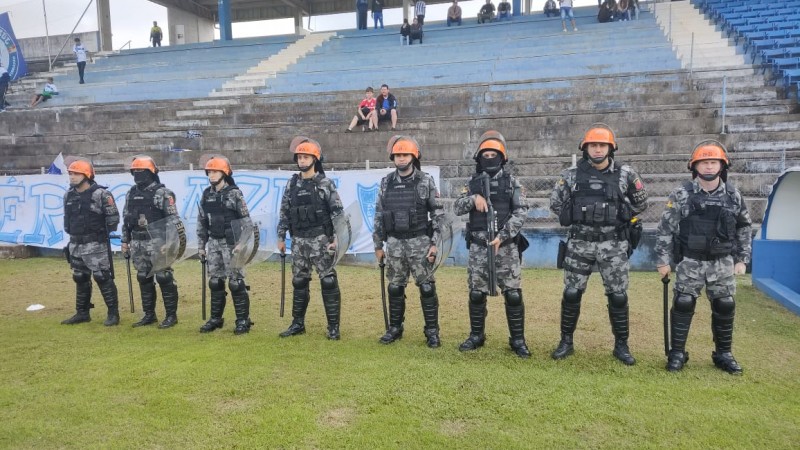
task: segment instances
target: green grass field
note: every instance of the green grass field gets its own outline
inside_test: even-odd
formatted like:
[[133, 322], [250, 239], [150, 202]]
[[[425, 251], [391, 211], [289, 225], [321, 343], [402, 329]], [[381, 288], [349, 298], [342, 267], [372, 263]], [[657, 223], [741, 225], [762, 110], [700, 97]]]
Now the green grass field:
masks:
[[[278, 264], [261, 264], [249, 269], [254, 327], [248, 336], [233, 336], [233, 308], [228, 304], [225, 329], [201, 336], [199, 262], [190, 260], [175, 267], [180, 287], [179, 325], [169, 330], [130, 328], [142, 313], [137, 299], [135, 316], [129, 313], [123, 262], [116, 263], [123, 325], [107, 329], [101, 324], [106, 311], [95, 285], [92, 323], [74, 326], [58, 325], [74, 311], [74, 285], [64, 260], [41, 259], [0, 261], [0, 439], [1, 448], [481, 448], [797, 448], [800, 437], [800, 320], [750, 285], [749, 277], [740, 279], [733, 352], [746, 371], [742, 377], [733, 377], [712, 367], [709, 302], [700, 300], [688, 344], [691, 360], [682, 373], [666, 373], [662, 339], [661, 284], [656, 273], [633, 273], [631, 285], [631, 348], [638, 361], [634, 367], [625, 367], [611, 356], [612, 340], [602, 288], [596, 275], [591, 281], [575, 337], [576, 355], [558, 363], [548, 357], [559, 336], [558, 321], [562, 276], [557, 270], [527, 270], [523, 273], [528, 343], [534, 356], [521, 361], [509, 351], [502, 298], [490, 298], [486, 347], [472, 354], [461, 354], [456, 347], [468, 334], [465, 268], [447, 267], [438, 274], [443, 348], [432, 350], [425, 347], [417, 290], [410, 290], [404, 339], [387, 347], [376, 342], [383, 330], [378, 269], [370, 267], [342, 267], [339, 271], [343, 296], [342, 341], [327, 342], [318, 282], [314, 282], [305, 335], [283, 340], [276, 335], [290, 323], [290, 301], [283, 319], [278, 318], [280, 275]], [[47, 306], [43, 311], [26, 312], [25, 307], [38, 302]]]

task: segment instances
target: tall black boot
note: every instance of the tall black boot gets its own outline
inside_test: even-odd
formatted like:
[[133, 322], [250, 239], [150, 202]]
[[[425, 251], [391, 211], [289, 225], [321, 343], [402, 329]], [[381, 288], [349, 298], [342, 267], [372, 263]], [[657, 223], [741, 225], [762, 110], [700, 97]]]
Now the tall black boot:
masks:
[[461, 352], [475, 350], [481, 347], [485, 344], [485, 321], [487, 312], [486, 307], [486, 294], [473, 289], [470, 293], [469, 305], [470, 327], [470, 334], [464, 342], [460, 344], [459, 349]]
[[671, 311], [671, 347], [668, 359], [667, 370], [673, 372], [680, 371], [689, 358], [688, 354], [685, 350], [685, 345], [688, 338], [688, 334], [694, 313], [694, 312], [686, 312], [676, 311], [674, 306]]
[[[222, 290], [216, 289], [210, 289], [210, 319], [198, 330], [202, 333], [207, 333], [223, 327], [224, 323], [224, 319], [223, 317], [227, 294], [224, 288], [224, 282], [221, 282]], [[209, 284], [211, 284], [214, 279], [212, 278]], [[214, 286], [218, 288], [219, 286]]]
[[340, 324], [341, 296], [336, 275], [334, 274], [325, 277], [321, 279], [321, 293], [328, 325], [327, 338], [331, 340], [340, 340]]
[[159, 324], [158, 328], [163, 329], [170, 328], [178, 323], [177, 317], [178, 297], [178, 289], [171, 270], [167, 270], [156, 275], [156, 280], [158, 281], [164, 304], [166, 317], [164, 321]]
[[98, 282], [100, 292], [108, 309], [107, 319], [103, 322], [105, 326], [115, 326], [119, 324], [120, 320], [118, 306], [118, 291], [113, 279], [108, 273], [101, 282]]
[[280, 337], [288, 337], [305, 333], [304, 319], [307, 309], [310, 297], [309, 288], [309, 279], [294, 277], [292, 281], [294, 291], [293, 292], [292, 314], [293, 320], [288, 329], [280, 333]]
[[236, 323], [234, 331], [234, 334], [239, 335], [249, 333], [251, 327], [253, 323], [250, 319], [249, 313], [250, 309], [250, 302], [249, 295], [244, 279], [233, 279], [235, 280], [230, 280], [229, 285], [232, 295], [232, 301], [234, 306], [236, 317]]
[[566, 358], [574, 353], [573, 336], [580, 314], [581, 302], [583, 291], [569, 287], [564, 290], [561, 307], [561, 339], [555, 350], [551, 354], [552, 358], [558, 360]]
[[143, 278], [139, 283], [142, 301], [142, 307], [144, 315], [140, 320], [132, 325], [132, 327], [138, 327], [150, 325], [156, 323], [158, 319], [157, 319], [155, 311], [156, 295], [156, 290], [155, 283], [153, 278]]
[[405, 308], [406, 305], [405, 286], [398, 286], [391, 283], [387, 289], [388, 293], [389, 309], [389, 327], [385, 334], [380, 338], [380, 342], [384, 344], [389, 344], [402, 338], [404, 328], [403, 327]]
[[623, 293], [613, 293], [607, 294], [608, 300], [608, 308], [609, 318], [612, 330], [615, 337], [615, 344], [613, 354], [615, 357], [626, 365], [634, 365], [636, 361], [630, 352], [627, 341], [629, 336], [629, 308], [627, 294]]
[[72, 275], [76, 282], [76, 313], [71, 317], [62, 321], [61, 324], [70, 325], [89, 322], [91, 321], [90, 313], [90, 309], [94, 307], [91, 303], [92, 288], [91, 277], [87, 274], [80, 274], [78, 275]]
[[424, 333], [426, 337], [426, 343], [429, 348], [437, 348], [441, 346], [441, 341], [439, 335], [438, 313], [439, 305], [438, 297], [436, 290], [435, 283], [424, 283], [419, 286], [420, 292], [420, 300], [425, 324]]
[[712, 359], [716, 367], [729, 373], [735, 375], [740, 375], [744, 371], [732, 355], [732, 341], [735, 312], [734, 307], [734, 302], [732, 297], [726, 297], [712, 300], [712, 330], [715, 346], [715, 350], [712, 354]]
[[525, 309], [521, 290], [514, 289], [506, 291], [505, 296], [505, 307], [510, 337], [509, 338], [509, 344], [512, 350], [521, 358], [529, 358], [531, 354], [527, 346], [524, 334]]

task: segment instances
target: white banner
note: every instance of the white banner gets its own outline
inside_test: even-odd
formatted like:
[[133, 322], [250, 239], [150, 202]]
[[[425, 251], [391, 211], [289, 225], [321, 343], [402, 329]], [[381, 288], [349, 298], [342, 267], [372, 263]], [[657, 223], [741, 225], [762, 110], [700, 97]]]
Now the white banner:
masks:
[[[68, 187], [68, 179], [66, 175], [33, 175], [6, 177], [0, 179], [0, 242], [62, 249], [70, 240], [63, 228], [63, 197]], [[377, 169], [375, 170], [326, 171], [326, 175], [335, 183], [345, 208], [361, 212], [364, 226], [350, 248], [349, 253], [373, 253], [372, 238], [374, 210], [381, 178], [394, 169]], [[242, 170], [234, 172], [234, 179], [243, 193], [251, 215], [261, 221], [261, 231], [269, 236], [275, 236], [281, 198], [288, 181], [295, 172], [285, 171], [254, 171]], [[196, 242], [197, 207], [203, 191], [208, 185], [208, 180], [203, 171], [187, 171], [160, 172], [160, 180], [176, 194], [178, 212], [192, 241]], [[97, 175], [96, 181], [114, 194], [121, 215], [125, 200], [125, 195], [133, 184], [133, 177], [129, 173]], [[431, 174], [439, 187], [439, 167], [422, 167], [425, 171]], [[111, 244], [117, 248], [120, 242], [117, 238]]]

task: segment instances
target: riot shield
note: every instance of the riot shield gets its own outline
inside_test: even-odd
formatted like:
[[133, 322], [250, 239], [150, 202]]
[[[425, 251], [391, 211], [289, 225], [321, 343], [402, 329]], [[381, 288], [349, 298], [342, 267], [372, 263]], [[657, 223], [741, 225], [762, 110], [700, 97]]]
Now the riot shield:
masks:
[[187, 245], [187, 240], [185, 230], [182, 222], [176, 216], [170, 216], [163, 219], [146, 224], [146, 230], [149, 236], [149, 253], [151, 266], [147, 276], [152, 277], [158, 272], [170, 267], [183, 256], [186, 251]]
[[460, 220], [455, 216], [448, 213], [442, 219], [440, 225], [440, 231], [439, 238], [435, 244], [437, 248], [437, 252], [431, 269], [431, 275], [433, 275], [436, 271], [448, 258], [453, 248], [454, 241], [456, 236], [460, 236], [459, 229], [456, 227]]
[[335, 237], [336, 247], [334, 251], [334, 256], [332, 261], [332, 265], [328, 270], [334, 267], [340, 261], [355, 242], [362, 228], [363, 224], [361, 208], [359, 202], [354, 202], [343, 211], [343, 213], [333, 218], [332, 222]]
[[231, 226], [234, 239], [234, 245], [231, 256], [230, 264], [233, 269], [242, 269], [254, 259], [260, 245], [259, 229], [255, 226], [251, 217], [246, 217], [241, 219], [233, 220]]
[[254, 263], [266, 261], [274, 254], [277, 247], [277, 228], [276, 216], [273, 214], [263, 214], [259, 215], [250, 215], [255, 228], [258, 232], [259, 241], [253, 257], [249, 263]]

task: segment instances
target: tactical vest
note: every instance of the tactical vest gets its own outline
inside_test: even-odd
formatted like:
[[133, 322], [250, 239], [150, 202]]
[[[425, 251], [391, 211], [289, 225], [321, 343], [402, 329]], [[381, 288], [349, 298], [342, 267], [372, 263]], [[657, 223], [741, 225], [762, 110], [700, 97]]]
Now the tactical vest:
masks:
[[202, 205], [203, 210], [208, 220], [208, 229], [210, 237], [217, 239], [225, 238], [228, 244], [232, 245], [235, 241], [231, 224], [232, 221], [238, 219], [237, 211], [226, 207], [225, 200], [228, 196], [229, 192], [233, 190], [239, 190], [238, 186], [228, 185], [219, 191], [215, 191], [212, 187], [207, 187], [203, 194]]
[[107, 233], [106, 222], [104, 214], [93, 211], [91, 207], [93, 193], [102, 187], [96, 183], [91, 185], [88, 189], [81, 193], [74, 189], [70, 189], [66, 198], [64, 210], [65, 214], [64, 225], [65, 231], [71, 236], [71, 240], [81, 243], [105, 241]]
[[290, 184], [290, 201], [289, 214], [291, 233], [293, 237], [314, 237], [323, 234], [332, 235], [331, 224], [331, 213], [327, 203], [320, 200], [316, 180], [302, 180], [300, 176], [296, 174], [292, 177]]
[[127, 203], [127, 211], [126, 220], [133, 234], [133, 239], [146, 239], [149, 237], [144, 229], [147, 225], [162, 219], [166, 217], [162, 209], [158, 207], [154, 204], [155, 193], [165, 185], [161, 184], [155, 184], [142, 189], [135, 185], [131, 190]]
[[727, 194], [722, 196], [710, 196], [694, 192], [693, 182], [688, 182], [683, 186], [689, 194], [687, 200], [688, 214], [680, 220], [678, 237], [683, 257], [707, 261], [721, 258], [732, 254], [736, 235], [736, 220], [734, 214], [734, 202], [731, 185], [726, 185]]
[[614, 226], [626, 223], [631, 219], [631, 211], [625, 203], [620, 190], [620, 177], [622, 172], [618, 165], [615, 170], [606, 172], [599, 171], [586, 162], [582, 162], [577, 168], [575, 185], [571, 192], [571, 224], [579, 224], [591, 226]]
[[389, 176], [384, 194], [383, 225], [388, 236], [403, 239], [417, 237], [427, 234], [429, 226], [427, 200], [420, 198], [417, 188], [423, 176], [408, 177], [405, 181], [395, 173]]
[[[490, 200], [494, 209], [498, 232], [503, 227], [509, 218], [512, 211], [513, 191], [510, 175], [504, 172], [501, 176], [490, 180]], [[478, 212], [474, 207], [469, 213], [469, 231], [487, 231], [487, 213]], [[483, 181], [480, 174], [474, 174], [469, 183], [469, 189], [471, 193], [485, 196]]]

